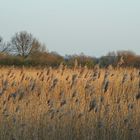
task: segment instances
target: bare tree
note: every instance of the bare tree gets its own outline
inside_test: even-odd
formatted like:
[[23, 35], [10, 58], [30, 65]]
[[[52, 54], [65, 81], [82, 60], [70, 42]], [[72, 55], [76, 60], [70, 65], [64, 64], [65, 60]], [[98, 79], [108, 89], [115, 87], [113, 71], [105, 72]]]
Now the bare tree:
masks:
[[13, 53], [23, 56], [23, 57], [28, 56], [28, 55], [30, 52], [32, 48], [33, 38], [32, 34], [25, 32], [27, 31], [23, 31], [18, 33], [17, 33], [12, 37], [11, 41], [11, 45], [12, 53]]
[[33, 54], [37, 52], [42, 52], [46, 51], [45, 45], [42, 45], [37, 39], [32, 36], [32, 34], [25, 32], [27, 31], [23, 31], [18, 33], [17, 33], [12, 37], [11, 42], [11, 48], [12, 52], [21, 56], [25, 57]]
[[44, 44], [43, 46], [38, 40], [34, 38], [32, 44], [32, 46], [30, 50], [29, 55], [30, 55], [40, 52], [46, 52], [46, 48]]
[[8, 53], [10, 48], [9, 45], [9, 43], [6, 43], [4, 42], [2, 37], [0, 37], [0, 52], [3, 53]]

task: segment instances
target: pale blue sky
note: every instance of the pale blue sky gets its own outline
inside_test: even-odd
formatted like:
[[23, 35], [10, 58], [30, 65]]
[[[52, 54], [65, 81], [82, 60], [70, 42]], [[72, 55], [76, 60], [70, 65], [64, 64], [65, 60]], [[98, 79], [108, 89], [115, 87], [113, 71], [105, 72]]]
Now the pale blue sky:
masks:
[[55, 51], [62, 55], [67, 54], [73, 54], [82, 52], [88, 55], [96, 56], [100, 56], [110, 51], [123, 50], [132, 50], [138, 54], [140, 54], [140, 0], [0, 0], [0, 34], [5, 40], [9, 40], [12, 35], [16, 32], [24, 30], [30, 32], [41, 41], [46, 44], [49, 51]]

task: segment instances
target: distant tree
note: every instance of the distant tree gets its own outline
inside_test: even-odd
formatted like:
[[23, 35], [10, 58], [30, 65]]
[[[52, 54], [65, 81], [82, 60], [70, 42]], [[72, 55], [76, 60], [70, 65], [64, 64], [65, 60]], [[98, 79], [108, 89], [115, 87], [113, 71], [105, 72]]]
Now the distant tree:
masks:
[[0, 35], [0, 43], [1, 43], [3, 39], [2, 38]]
[[0, 50], [1, 52], [2, 44], [3, 40], [1, 36], [0, 37]]
[[130, 66], [133, 64], [131, 64], [136, 55], [134, 52], [130, 51], [118, 51], [117, 54], [118, 60], [118, 64], [121, 64], [121, 66]]
[[12, 37], [11, 41], [11, 45], [12, 53], [14, 53], [24, 57], [25, 57], [26, 55], [27, 57], [30, 52], [32, 48], [33, 38], [32, 34], [30, 34], [25, 31], [17, 33]]
[[117, 58], [116, 53], [114, 52], [109, 52], [107, 55], [103, 56], [100, 57], [99, 60], [100, 67], [108, 67], [109, 65], [116, 66]]
[[126, 67], [140, 67], [140, 56], [135, 54], [134, 52], [130, 51], [118, 51], [117, 54], [118, 63], [121, 63], [121, 66]]
[[67, 55], [65, 58], [65, 62], [68, 66], [72, 67], [76, 67], [76, 64], [78, 67], [78, 65], [83, 67], [86, 66], [89, 68], [91, 68], [95, 65], [97, 60], [96, 59], [96, 58], [84, 55], [82, 52], [80, 55]]
[[32, 34], [26, 32], [26, 31], [22, 31], [17, 33], [12, 37], [11, 42], [11, 49], [12, 53], [14, 53], [23, 57], [28, 57], [26, 56], [33, 55], [35, 53], [39, 52], [43, 52], [46, 51], [45, 45], [43, 45], [35, 38], [34, 38]]
[[40, 53], [47, 52], [46, 47], [45, 45], [41, 44], [38, 40], [34, 38], [32, 44], [29, 54], [30, 55], [37, 55], [35, 54]]
[[0, 52], [3, 53], [8, 53], [10, 51], [9, 44], [10, 43], [6, 43], [4, 42], [2, 37], [0, 37]]

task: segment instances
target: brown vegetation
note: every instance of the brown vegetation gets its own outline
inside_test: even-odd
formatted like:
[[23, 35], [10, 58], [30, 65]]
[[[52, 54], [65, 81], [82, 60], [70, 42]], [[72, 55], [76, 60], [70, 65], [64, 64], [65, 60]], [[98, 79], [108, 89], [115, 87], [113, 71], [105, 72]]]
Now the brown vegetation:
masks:
[[21, 66], [45, 66], [58, 67], [62, 62], [70, 68], [74, 67], [76, 61], [82, 67], [87, 66], [85, 67], [92, 68], [97, 64], [98, 64], [103, 68], [108, 67], [110, 64], [114, 67], [120, 66], [123, 67], [131, 67], [140, 68], [140, 56], [130, 51], [119, 51], [115, 53], [116, 52], [110, 52], [106, 55], [99, 58], [94, 57], [90, 56], [87, 56], [82, 53], [78, 55], [70, 55], [62, 56], [55, 52], [50, 52], [47, 50], [45, 45], [43, 44], [31, 34], [25, 31], [21, 31], [14, 34], [9, 42], [4, 42], [2, 38], [0, 36], [0, 65], [3, 66], [8, 65], [8, 66], [12, 65]]
[[140, 70], [133, 68], [119, 68], [115, 69], [111, 66], [105, 69], [100, 69], [97, 65], [92, 69], [75, 67], [74, 69], [69, 69], [61, 64], [58, 69], [46, 68], [42, 69], [32, 68], [27, 68], [1, 67], [0, 70], [0, 137], [1, 140], [65, 140], [116, 140], [139, 140], [140, 136], [140, 112], [139, 108], [140, 104]]

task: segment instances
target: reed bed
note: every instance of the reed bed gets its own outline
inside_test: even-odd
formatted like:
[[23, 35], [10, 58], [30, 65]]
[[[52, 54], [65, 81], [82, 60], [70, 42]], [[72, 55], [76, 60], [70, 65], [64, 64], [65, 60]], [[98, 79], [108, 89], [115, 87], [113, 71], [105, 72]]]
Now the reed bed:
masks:
[[46, 68], [27, 68], [1, 67], [0, 70], [0, 140], [133, 140], [140, 140], [140, 70], [133, 68], [119, 68], [113, 69], [111, 66], [105, 69], [101, 69], [97, 66], [92, 69], [80, 68], [69, 69], [65, 66], [61, 65], [58, 69]]

